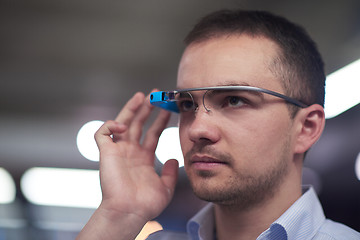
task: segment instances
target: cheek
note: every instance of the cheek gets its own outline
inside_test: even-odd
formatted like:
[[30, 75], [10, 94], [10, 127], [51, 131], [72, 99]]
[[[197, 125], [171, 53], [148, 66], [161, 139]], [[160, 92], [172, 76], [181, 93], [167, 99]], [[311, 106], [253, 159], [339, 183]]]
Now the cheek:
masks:
[[288, 141], [288, 137], [287, 124], [277, 121], [266, 119], [259, 119], [261, 118], [250, 121], [234, 124], [228, 123], [227, 129], [224, 129], [223, 139], [225, 143], [231, 149], [228, 149], [232, 154], [235, 159], [240, 159], [236, 161], [244, 167], [247, 165], [257, 168], [261, 168], [274, 163], [282, 152], [284, 147], [285, 141]]
[[184, 124], [179, 123], [179, 133], [181, 149], [184, 155], [189, 149], [190, 147], [190, 140], [186, 133], [186, 127], [184, 127]]

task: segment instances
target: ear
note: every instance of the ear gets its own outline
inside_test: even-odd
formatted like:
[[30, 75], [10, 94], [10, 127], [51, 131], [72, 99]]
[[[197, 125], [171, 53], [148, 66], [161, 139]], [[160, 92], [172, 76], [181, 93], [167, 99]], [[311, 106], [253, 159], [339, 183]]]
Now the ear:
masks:
[[297, 126], [297, 130], [295, 152], [299, 154], [304, 153], [319, 139], [323, 131], [325, 124], [325, 115], [323, 107], [317, 104], [314, 104], [306, 108], [300, 110], [295, 117]]

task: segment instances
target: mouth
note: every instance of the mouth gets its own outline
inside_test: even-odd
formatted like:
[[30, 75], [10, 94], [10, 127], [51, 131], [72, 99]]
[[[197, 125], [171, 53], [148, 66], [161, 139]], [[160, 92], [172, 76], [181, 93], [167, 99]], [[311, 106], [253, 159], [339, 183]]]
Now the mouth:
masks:
[[205, 171], [206, 170], [215, 170], [216, 168], [229, 165], [229, 163], [225, 161], [206, 155], [204, 155], [196, 154], [191, 157], [189, 162], [191, 166], [195, 168], [197, 170], [201, 170]]

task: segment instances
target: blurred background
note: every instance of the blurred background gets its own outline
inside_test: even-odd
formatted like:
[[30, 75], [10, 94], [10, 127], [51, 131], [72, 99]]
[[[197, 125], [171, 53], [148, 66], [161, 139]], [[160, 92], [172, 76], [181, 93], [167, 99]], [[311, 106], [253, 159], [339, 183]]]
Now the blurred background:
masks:
[[[224, 8], [235, 8], [267, 10], [285, 17], [305, 27], [318, 45], [326, 64], [326, 73], [330, 74], [360, 58], [360, 0], [297, 1], [277, 0], [224, 0], [220, 1], [190, 0], [175, 1], [161, 0], [148, 1], [80, 0], [66, 1], [30, 0], [0, 0], [0, 169], [5, 177], [0, 179], [0, 194], [12, 193], [13, 197], [0, 203], [0, 239], [74, 239], [93, 212], [96, 204], [66, 206], [61, 203], [51, 204], [35, 198], [46, 192], [45, 198], [53, 196], [59, 200], [59, 196], [78, 197], [90, 182], [99, 195], [99, 183], [88, 180], [75, 170], [91, 170], [88, 174], [97, 177], [98, 163], [87, 159], [81, 155], [76, 144], [76, 137], [81, 127], [88, 121], [113, 119], [126, 101], [137, 91], [149, 92], [154, 88], [169, 90], [175, 87], [177, 68], [184, 47], [182, 39], [200, 17], [212, 11]], [[323, 136], [308, 154], [303, 182], [313, 184], [319, 195], [327, 217], [346, 224], [360, 232], [360, 183], [355, 170], [356, 160], [360, 151], [360, 106], [358, 105], [338, 116], [328, 120]], [[176, 194], [171, 204], [156, 220], [166, 229], [183, 231], [187, 220], [204, 204], [193, 196], [182, 168]], [[74, 170], [71, 174], [65, 171], [59, 173], [51, 172], [43, 176], [37, 170], [46, 169]], [[35, 195], [27, 192], [27, 185], [38, 191]], [[25, 182], [31, 176], [37, 176], [39, 181]], [[60, 175], [60, 182], [55, 183], [51, 178]], [[161, 163], [157, 161], [156, 168], [161, 169]], [[12, 188], [5, 184], [8, 179]], [[175, 116], [170, 125], [176, 123]], [[68, 186], [76, 187], [72, 191]]]

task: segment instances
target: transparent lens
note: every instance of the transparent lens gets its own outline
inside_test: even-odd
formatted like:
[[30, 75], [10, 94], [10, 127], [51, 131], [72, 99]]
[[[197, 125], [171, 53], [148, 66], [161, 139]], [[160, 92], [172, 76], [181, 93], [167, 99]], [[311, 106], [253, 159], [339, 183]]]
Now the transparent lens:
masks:
[[242, 97], [241, 96], [241, 91], [227, 90], [208, 90], [204, 95], [203, 99], [204, 107], [207, 111], [216, 110], [224, 110], [226, 109], [240, 107], [244, 102]]
[[196, 105], [192, 96], [189, 92], [180, 92], [175, 95], [175, 100], [177, 105], [180, 112], [188, 112], [195, 111], [196, 107]]
[[242, 108], [246, 105], [253, 104], [251, 105], [258, 104], [261, 100], [260, 94], [256, 92], [245, 91], [241, 90], [208, 90], [204, 95], [203, 99], [204, 107], [207, 111], [216, 110], [216, 111], [227, 112]]

